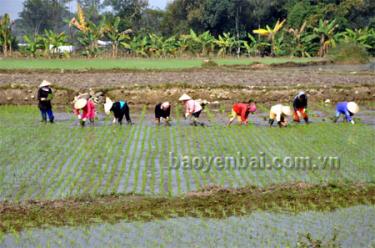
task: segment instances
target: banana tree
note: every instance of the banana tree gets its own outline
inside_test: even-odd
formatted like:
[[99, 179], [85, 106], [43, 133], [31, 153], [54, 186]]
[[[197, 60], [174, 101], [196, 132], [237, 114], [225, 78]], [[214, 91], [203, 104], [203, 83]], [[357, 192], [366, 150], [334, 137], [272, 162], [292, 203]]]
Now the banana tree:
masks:
[[362, 29], [356, 29], [354, 30], [346, 28], [345, 31], [339, 34], [340, 36], [340, 40], [345, 42], [352, 43], [356, 43], [368, 49], [371, 48], [372, 48], [371, 39], [374, 38], [372, 32], [371, 34], [371, 29], [366, 28]]
[[306, 46], [303, 39], [307, 25], [307, 22], [305, 21], [300, 28], [290, 28], [288, 31], [288, 33], [292, 35], [293, 39], [293, 42], [290, 47], [291, 49], [291, 56], [295, 56], [310, 57], [310, 55], [306, 50]]
[[242, 45], [246, 52], [248, 56], [252, 56], [259, 55], [260, 51], [266, 47], [267, 47], [271, 46], [269, 42], [263, 41], [261, 39], [257, 40], [254, 36], [249, 33], [247, 35], [249, 40], [244, 40], [242, 41]]
[[126, 31], [122, 32], [119, 31], [120, 20], [121, 21], [120, 17], [116, 17], [113, 22], [111, 22], [107, 21], [104, 26], [103, 30], [106, 37], [111, 41], [112, 51], [112, 57], [117, 57], [119, 45], [123, 42], [124, 43], [126, 43], [126, 40], [130, 40], [130, 36], [129, 35]]
[[175, 57], [179, 47], [178, 46], [178, 41], [176, 37], [177, 36], [172, 36], [166, 39], [165, 39], [162, 45], [162, 52], [163, 56], [171, 55], [171, 56]]
[[44, 55], [49, 57], [52, 54], [56, 54], [57, 50], [59, 46], [62, 46], [67, 44], [67, 37], [65, 33], [64, 32], [58, 33], [56, 33], [50, 30], [46, 30], [45, 29], [44, 34], [40, 39], [44, 49]]
[[267, 25], [266, 24], [266, 28], [261, 28], [254, 30], [253, 29], [253, 33], [258, 34], [258, 35], [267, 37], [267, 39], [271, 41], [271, 54], [274, 55], [275, 55], [275, 39], [277, 34], [282, 28], [286, 20], [281, 21], [281, 22], [278, 20], [275, 25], [272, 29]]
[[199, 35], [199, 40], [201, 44], [202, 49], [201, 52], [203, 56], [207, 56], [212, 52], [214, 51], [215, 47], [215, 40], [214, 36], [211, 35], [209, 31], [207, 31]]
[[319, 25], [313, 29], [314, 35], [320, 39], [320, 43], [319, 41], [320, 46], [318, 54], [318, 56], [323, 57], [328, 51], [330, 47], [335, 47], [336, 45], [336, 41], [338, 38], [336, 34], [335, 35], [335, 31], [338, 27], [338, 24], [336, 24], [336, 20], [329, 21], [320, 19], [319, 21]]
[[31, 55], [31, 57], [35, 58], [38, 51], [39, 50], [43, 48], [43, 41], [42, 43], [43, 38], [39, 35], [36, 35], [32, 37], [27, 35], [24, 35], [23, 38], [24, 40], [27, 44], [24, 49], [27, 54]]
[[147, 57], [148, 55], [147, 51], [148, 47], [148, 40], [146, 36], [142, 37], [140, 36], [136, 36], [129, 42], [131, 43], [122, 42], [121, 45], [126, 48], [131, 49], [129, 50], [137, 56]]
[[235, 37], [231, 36], [231, 34], [229, 33], [223, 33], [223, 35], [219, 35], [217, 40], [215, 40], [215, 43], [218, 47], [218, 56], [224, 56], [228, 53], [230, 54], [232, 50], [232, 48], [236, 45], [236, 41]]
[[8, 51], [9, 53], [10, 56], [12, 52], [12, 32], [11, 28], [12, 24], [10, 20], [10, 18], [8, 14], [5, 14], [0, 20], [0, 40], [3, 53], [4, 57], [8, 56]]
[[78, 31], [79, 35], [77, 39], [82, 46], [86, 50], [84, 50], [83, 54], [89, 57], [96, 57], [98, 50], [98, 40], [103, 37], [105, 28], [105, 21], [103, 18], [98, 25], [97, 25], [90, 21], [86, 21], [84, 13], [82, 9], [78, 3], [77, 5], [77, 17], [72, 19], [69, 24], [70, 27], [75, 27]]

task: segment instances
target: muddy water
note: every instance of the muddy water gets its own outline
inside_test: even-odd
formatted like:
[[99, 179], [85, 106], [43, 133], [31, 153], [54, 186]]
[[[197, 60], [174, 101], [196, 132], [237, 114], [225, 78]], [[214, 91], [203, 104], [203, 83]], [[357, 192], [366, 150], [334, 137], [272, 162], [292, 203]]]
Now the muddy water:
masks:
[[7, 247], [97, 247], [153, 247], [157, 246], [168, 247], [295, 247], [299, 241], [307, 242], [305, 236], [309, 233], [313, 239], [323, 241], [323, 246], [333, 240], [335, 235], [338, 235], [334, 243], [340, 247], [371, 247], [375, 245], [375, 235], [373, 231], [375, 227], [375, 208], [371, 206], [358, 206], [349, 208], [336, 210], [332, 212], [303, 212], [298, 214], [263, 212], [256, 212], [250, 215], [241, 217], [232, 217], [218, 220], [214, 219], [180, 218], [147, 222], [136, 222], [132, 223], [122, 222], [115, 224], [100, 224], [83, 227], [68, 227], [37, 229], [33, 229], [17, 233], [8, 233], [0, 239], [0, 247]]

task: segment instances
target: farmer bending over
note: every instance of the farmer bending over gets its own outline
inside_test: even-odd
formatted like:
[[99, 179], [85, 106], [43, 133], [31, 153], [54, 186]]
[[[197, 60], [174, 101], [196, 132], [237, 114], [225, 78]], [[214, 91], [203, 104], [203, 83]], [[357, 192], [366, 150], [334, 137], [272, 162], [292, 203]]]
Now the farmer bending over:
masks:
[[232, 116], [229, 121], [228, 125], [229, 127], [236, 117], [237, 118], [240, 125], [243, 124], [243, 125], [247, 125], [248, 123], [248, 117], [249, 113], [254, 113], [256, 110], [256, 105], [254, 101], [253, 100], [249, 100], [248, 103], [236, 103], [233, 105], [231, 114]]
[[113, 123], [116, 123], [116, 120], [121, 126], [124, 115], [126, 119], [128, 124], [132, 124], [132, 123], [129, 112], [129, 107], [126, 101], [120, 101], [114, 102], [108, 97], [106, 98], [106, 102], [104, 105], [104, 109], [106, 114], [109, 115], [112, 111], [114, 116]]
[[294, 115], [293, 117], [294, 121], [299, 123], [301, 116], [304, 120], [306, 124], [307, 123], [309, 122], [307, 113], [306, 112], [307, 104], [307, 100], [308, 100], [306, 95], [305, 92], [301, 92], [294, 98], [293, 105], [294, 111]]
[[287, 117], [291, 115], [291, 110], [289, 106], [283, 106], [282, 104], [278, 104], [273, 106], [272, 106], [270, 110], [269, 121], [270, 127], [272, 126], [275, 120], [276, 120], [280, 128], [282, 127], [286, 127], [288, 123], [287, 118]]
[[[191, 116], [193, 120], [192, 126], [193, 125], [195, 126], [199, 124], [202, 125], [204, 124], [198, 122], [198, 119], [203, 109], [203, 108], [200, 101], [193, 100], [191, 97], [186, 94], [183, 94], [179, 99], [179, 101], [182, 101], [185, 107], [185, 116], [184, 114], [185, 119]], [[205, 100], [204, 105], [208, 104], [207, 103]]]
[[77, 116], [80, 121], [81, 126], [84, 127], [87, 120], [87, 119], [91, 122], [89, 123], [94, 123], [95, 118], [96, 114], [95, 109], [95, 104], [94, 102], [91, 98], [89, 94], [82, 94], [75, 98], [74, 107], [73, 111]]
[[344, 115], [347, 122], [352, 122], [350, 123], [355, 124], [354, 120], [352, 118], [353, 115], [359, 112], [359, 106], [354, 102], [338, 102], [336, 106], [336, 115], [334, 119], [334, 122], [337, 122], [340, 116], [340, 115]]
[[162, 102], [164, 103], [160, 103], [155, 106], [155, 123], [156, 121], [157, 125], [160, 125], [160, 122], [161, 118], [165, 120], [165, 124], [168, 125], [170, 125], [169, 120], [170, 122], [170, 116], [171, 106], [169, 102]]
[[42, 122], [46, 123], [47, 121], [47, 115], [50, 122], [51, 123], [55, 122], [54, 121], [54, 117], [52, 109], [51, 101], [53, 97], [53, 93], [51, 88], [50, 87], [51, 83], [45, 80], [43, 80], [41, 84], [40, 83], [37, 96], [38, 102], [39, 100], [38, 106], [40, 110], [42, 118]]

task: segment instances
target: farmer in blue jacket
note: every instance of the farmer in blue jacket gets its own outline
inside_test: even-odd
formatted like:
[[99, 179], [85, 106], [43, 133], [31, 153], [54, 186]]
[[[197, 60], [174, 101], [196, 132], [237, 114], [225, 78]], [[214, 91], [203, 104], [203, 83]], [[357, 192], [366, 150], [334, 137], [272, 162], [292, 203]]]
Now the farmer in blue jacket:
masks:
[[355, 124], [354, 120], [352, 118], [353, 115], [359, 112], [359, 108], [357, 104], [354, 102], [338, 102], [336, 106], [336, 118], [335, 116], [334, 122], [337, 122], [338, 118], [339, 120], [340, 115], [344, 115], [347, 122], [352, 122], [350, 123]]

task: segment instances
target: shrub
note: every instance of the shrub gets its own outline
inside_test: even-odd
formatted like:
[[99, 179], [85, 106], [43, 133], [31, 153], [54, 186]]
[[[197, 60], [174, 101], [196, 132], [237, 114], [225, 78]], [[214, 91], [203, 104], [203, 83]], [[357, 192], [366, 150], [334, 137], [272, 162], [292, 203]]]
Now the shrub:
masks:
[[328, 54], [328, 55], [335, 63], [344, 64], [362, 64], [367, 63], [370, 61], [368, 53], [364, 47], [358, 44], [354, 43], [340, 43], [342, 44], [337, 45], [337, 47], [330, 50]]

